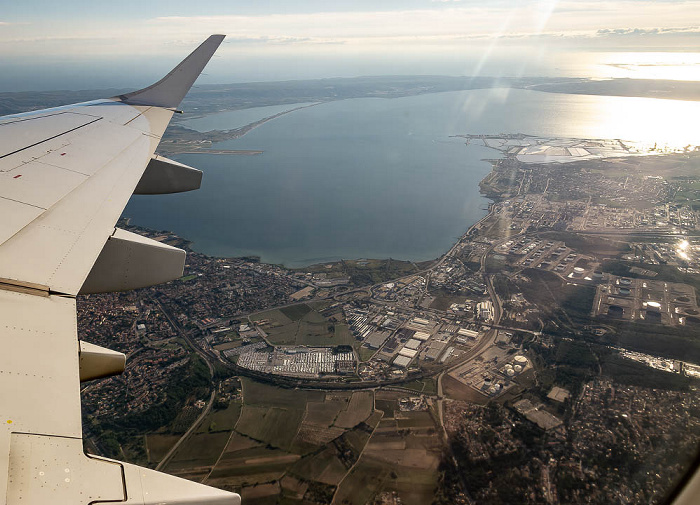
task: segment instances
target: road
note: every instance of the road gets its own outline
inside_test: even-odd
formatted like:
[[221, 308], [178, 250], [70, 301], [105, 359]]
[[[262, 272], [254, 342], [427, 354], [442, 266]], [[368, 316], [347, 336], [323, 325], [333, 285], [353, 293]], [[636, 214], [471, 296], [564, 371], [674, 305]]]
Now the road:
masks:
[[336, 498], [339, 490], [343, 482], [353, 471], [355, 467], [360, 460], [365, 450], [369, 444], [371, 439], [380, 423], [384, 415], [383, 411], [380, 420], [376, 424], [361, 451], [357, 459], [344, 475], [342, 479], [338, 483], [335, 490], [331, 501], [331, 505], [336, 504]]
[[487, 257], [495, 248], [518, 235], [507, 238], [495, 243], [483, 253], [480, 259], [481, 268], [480, 269], [487, 287], [489, 295], [494, 307], [494, 315], [490, 330], [486, 332], [479, 342], [462, 356], [459, 361], [447, 369], [442, 371], [438, 376], [437, 383], [437, 389], [438, 397], [437, 402], [439, 422], [446, 440], [447, 434], [444, 425], [444, 395], [442, 382], [444, 375], [450, 373], [481, 354], [494, 344], [497, 337], [501, 317], [503, 312], [502, 307], [502, 303], [494, 288], [491, 276], [486, 271], [486, 261]]
[[196, 352], [199, 356], [203, 358], [209, 369], [211, 378], [214, 376], [214, 368], [210, 361], [211, 360], [218, 361], [217, 357], [210, 353], [202, 349], [193, 342], [189, 334], [182, 329], [176, 320], [157, 298], [149, 296], [150, 300], [158, 306], [172, 328], [179, 336], [185, 340], [192, 350]]
[[[183, 330], [177, 322], [159, 300], [151, 296], [150, 299], [156, 303], [174, 331], [187, 342], [192, 349], [205, 361], [209, 370], [212, 381], [214, 376], [214, 366], [210, 360], [214, 359], [216, 362], [216, 357], [202, 349], [193, 342], [188, 333]], [[159, 470], [167, 464], [180, 446], [194, 431], [209, 413], [211, 411], [216, 393], [216, 385], [212, 383], [212, 390], [208, 401], [202, 412], [190, 427], [166, 454], [155, 469]]]
[[161, 470], [170, 460], [180, 446], [195, 430], [209, 413], [213, 405], [216, 392], [216, 388], [213, 388], [209, 399], [206, 406], [198, 417], [185, 433], [166, 454], [156, 467], [156, 470]]

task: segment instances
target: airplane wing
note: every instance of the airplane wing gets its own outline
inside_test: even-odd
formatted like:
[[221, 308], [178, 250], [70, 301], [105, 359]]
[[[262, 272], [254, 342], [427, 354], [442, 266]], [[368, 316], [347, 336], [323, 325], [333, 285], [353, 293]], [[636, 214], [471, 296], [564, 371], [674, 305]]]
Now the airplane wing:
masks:
[[133, 192], [148, 194], [177, 192], [198, 188], [202, 172], [153, 154], [175, 110], [225, 36], [212, 35], [158, 83], [144, 89], [117, 97], [0, 118], [0, 495], [8, 505], [82, 504], [105, 502], [136, 504], [240, 504], [240, 496], [128, 464], [83, 453], [79, 381], [120, 373], [124, 366], [124, 355], [77, 340], [76, 297], [79, 293], [94, 293], [132, 289], [171, 280], [182, 275], [185, 252], [114, 227]]

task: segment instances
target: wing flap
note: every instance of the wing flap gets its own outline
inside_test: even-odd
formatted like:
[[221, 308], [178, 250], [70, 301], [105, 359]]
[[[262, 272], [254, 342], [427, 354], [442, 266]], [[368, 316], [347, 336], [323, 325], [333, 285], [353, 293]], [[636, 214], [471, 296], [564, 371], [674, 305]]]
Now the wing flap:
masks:
[[7, 490], [7, 505], [86, 504], [100, 502], [122, 502], [126, 500], [122, 467], [119, 463], [87, 457], [83, 452], [82, 440], [78, 439], [19, 433], [13, 433], [11, 437], [9, 464], [9, 484]]
[[142, 468], [131, 464], [123, 463], [125, 480], [129, 498], [125, 504], [130, 505], [240, 505], [241, 500], [239, 495], [221, 490], [152, 470]]
[[8, 291], [0, 289], [0, 344], [4, 350], [0, 355], [0, 367], [2, 382], [0, 409], [2, 425], [14, 431], [81, 438], [81, 427], [78, 376], [78, 348], [74, 299], [54, 296], [40, 296]]
[[0, 244], [6, 241], [30, 223], [44, 212], [44, 209], [9, 199], [0, 197], [0, 215], [2, 218], [0, 221]]

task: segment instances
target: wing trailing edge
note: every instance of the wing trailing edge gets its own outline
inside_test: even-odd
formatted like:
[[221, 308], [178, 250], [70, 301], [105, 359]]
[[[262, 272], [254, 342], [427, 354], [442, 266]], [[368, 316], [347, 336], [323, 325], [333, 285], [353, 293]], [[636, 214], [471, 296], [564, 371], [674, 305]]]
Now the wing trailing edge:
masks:
[[162, 79], [154, 84], [145, 88], [113, 98], [129, 104], [154, 106], [166, 108], [177, 108], [191, 87], [224, 39], [226, 35], [212, 35]]

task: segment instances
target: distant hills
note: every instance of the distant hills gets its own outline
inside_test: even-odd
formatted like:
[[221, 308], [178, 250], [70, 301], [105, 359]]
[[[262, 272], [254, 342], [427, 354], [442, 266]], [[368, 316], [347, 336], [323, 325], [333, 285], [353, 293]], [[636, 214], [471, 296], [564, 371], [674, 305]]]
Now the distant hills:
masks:
[[[506, 87], [558, 93], [659, 98], [683, 100], [700, 100], [700, 87], [697, 82], [687, 81], [632, 79], [618, 79], [596, 80], [576, 78], [502, 78], [482, 77], [420, 76], [383, 76], [266, 82], [240, 83], [197, 86], [192, 90], [183, 103], [183, 109], [203, 115], [222, 110], [232, 110], [263, 106], [367, 97], [390, 98], [430, 93], [499, 87]], [[20, 92], [0, 92], [0, 115], [5, 115], [118, 95], [130, 90], [124, 89], [105, 89], [99, 90]]]

